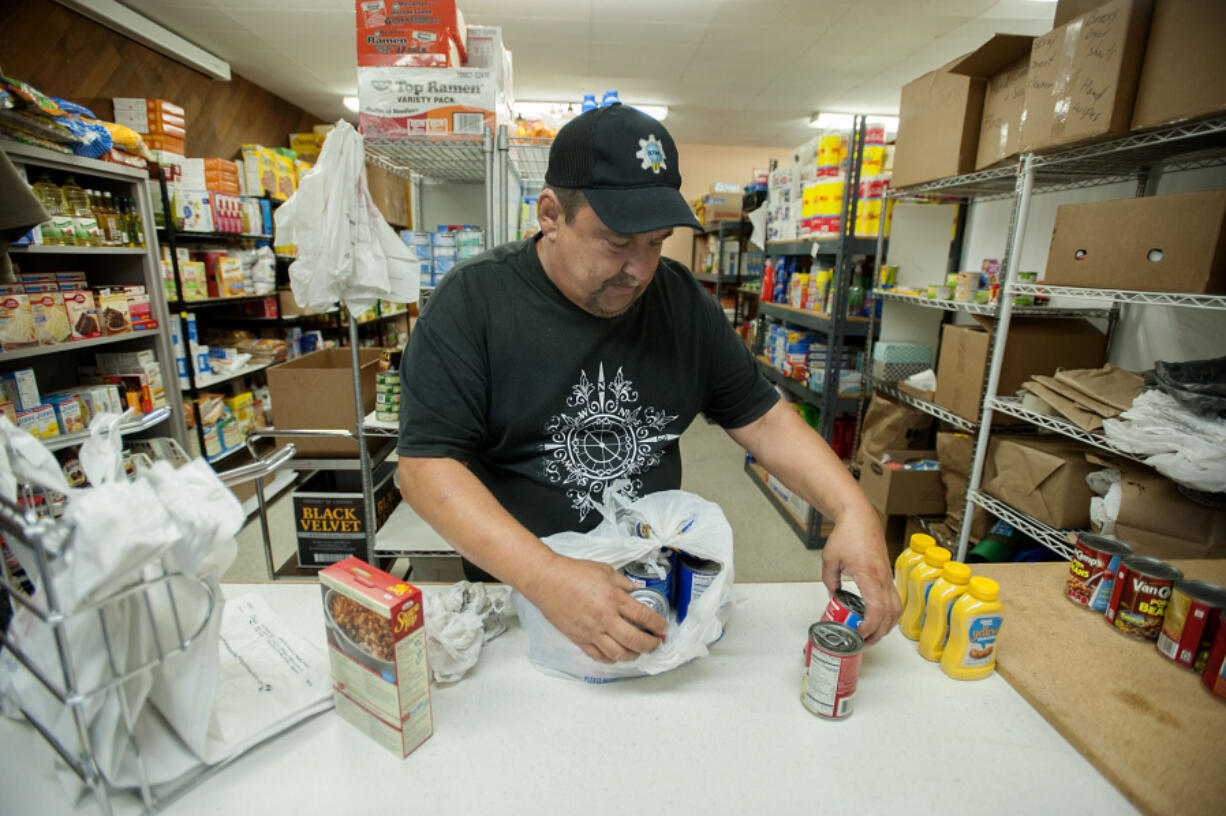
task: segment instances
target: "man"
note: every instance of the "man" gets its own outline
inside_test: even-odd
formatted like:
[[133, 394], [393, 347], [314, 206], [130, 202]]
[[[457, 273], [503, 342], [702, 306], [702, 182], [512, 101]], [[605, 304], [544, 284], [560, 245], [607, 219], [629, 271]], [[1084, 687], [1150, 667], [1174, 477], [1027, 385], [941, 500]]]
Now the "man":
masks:
[[617, 105], [586, 112], [562, 128], [554, 142], [537, 212], [542, 231], [531, 239], [495, 248], [449, 272], [422, 314], [403, 356], [399, 459], [402, 495], [465, 559], [465, 573], [475, 580], [491, 576], [516, 588], [591, 658], [608, 663], [653, 650], [659, 640], [637, 628], [664, 635], [667, 622], [627, 595], [633, 584], [606, 564], [558, 556], [540, 538], [564, 530], [586, 531], [598, 524], [602, 492], [621, 479], [631, 498], [681, 485], [678, 437], [700, 411], [719, 424], [771, 472], [836, 521], [823, 554], [823, 581], [833, 593], [842, 572], [855, 576], [869, 609], [860, 630], [874, 643], [897, 621], [900, 608], [877, 515], [830, 447], [778, 398], [713, 298], [675, 261], [661, 258], [662, 244], [676, 226], [700, 227], [681, 195], [676, 146], [661, 123], [629, 107]]

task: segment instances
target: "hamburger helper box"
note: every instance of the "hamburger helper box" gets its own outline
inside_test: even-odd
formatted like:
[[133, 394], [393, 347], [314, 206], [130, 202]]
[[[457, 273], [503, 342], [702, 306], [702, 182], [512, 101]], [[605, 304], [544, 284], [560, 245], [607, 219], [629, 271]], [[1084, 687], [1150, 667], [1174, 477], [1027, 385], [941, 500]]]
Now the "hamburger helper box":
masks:
[[320, 580], [336, 711], [347, 721], [402, 758], [412, 752], [433, 733], [422, 597], [421, 590], [352, 556], [321, 571]]

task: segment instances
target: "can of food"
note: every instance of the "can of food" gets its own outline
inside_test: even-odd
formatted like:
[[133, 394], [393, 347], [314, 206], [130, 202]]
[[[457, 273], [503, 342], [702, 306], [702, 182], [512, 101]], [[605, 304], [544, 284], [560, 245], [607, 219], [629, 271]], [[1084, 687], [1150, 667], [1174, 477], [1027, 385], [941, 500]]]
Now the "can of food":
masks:
[[1204, 668], [1217, 633], [1220, 614], [1226, 607], [1226, 589], [1207, 582], [1182, 580], [1175, 584], [1156, 645], [1159, 652], [1180, 665], [1200, 671]]
[[1158, 637], [1175, 583], [1183, 577], [1181, 571], [1168, 564], [1152, 557], [1131, 555], [1122, 559], [1116, 570], [1112, 593], [1104, 617], [1118, 630], [1135, 637], [1152, 640]]
[[721, 566], [718, 562], [701, 559], [683, 552], [679, 559], [679, 568], [677, 574], [676, 610], [678, 623], [682, 622], [688, 614], [689, 606], [707, 590], [721, 570]]
[[1112, 592], [1115, 574], [1121, 559], [1132, 554], [1132, 548], [1127, 544], [1108, 537], [1089, 533], [1078, 533], [1073, 558], [1070, 562], [1069, 576], [1066, 586], [1066, 597], [1073, 602], [1104, 613]]
[[[669, 603], [665, 595], [655, 589], [640, 587], [629, 592], [630, 597], [641, 603], [666, 620], [669, 615]], [[655, 633], [643, 627], [637, 628], [655, 637]]]
[[1217, 627], [1216, 634], [1201, 676], [1202, 684], [1214, 694], [1226, 700], [1226, 611], [1217, 614]]
[[864, 642], [860, 634], [844, 624], [831, 621], [820, 621], [810, 627], [805, 652], [805, 670], [802, 682], [801, 700], [806, 709], [817, 716], [830, 719], [842, 719], [851, 715]]
[[672, 597], [672, 579], [673, 575], [672, 562], [663, 552], [658, 552], [653, 555], [627, 565], [622, 570], [623, 574], [638, 586], [653, 589], [661, 593], [666, 599]]
[[865, 605], [863, 599], [855, 593], [842, 589], [838, 589], [830, 600], [820, 620], [841, 623], [857, 631], [865, 615]]

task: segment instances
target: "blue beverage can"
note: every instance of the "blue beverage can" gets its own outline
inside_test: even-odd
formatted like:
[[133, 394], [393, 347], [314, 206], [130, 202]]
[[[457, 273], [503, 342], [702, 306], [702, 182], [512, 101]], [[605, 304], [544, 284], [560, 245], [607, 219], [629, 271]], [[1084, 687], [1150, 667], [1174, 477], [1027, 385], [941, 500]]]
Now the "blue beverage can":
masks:
[[675, 605], [678, 623], [682, 622], [687, 617], [689, 606], [707, 590], [721, 570], [721, 565], [716, 562], [702, 559], [683, 552], [679, 559], [679, 568], [677, 576], [677, 595]]
[[638, 586], [654, 590], [660, 593], [667, 599], [671, 599], [673, 595], [673, 565], [669, 558], [663, 553], [657, 553], [644, 559], [629, 564], [623, 568], [623, 574]]

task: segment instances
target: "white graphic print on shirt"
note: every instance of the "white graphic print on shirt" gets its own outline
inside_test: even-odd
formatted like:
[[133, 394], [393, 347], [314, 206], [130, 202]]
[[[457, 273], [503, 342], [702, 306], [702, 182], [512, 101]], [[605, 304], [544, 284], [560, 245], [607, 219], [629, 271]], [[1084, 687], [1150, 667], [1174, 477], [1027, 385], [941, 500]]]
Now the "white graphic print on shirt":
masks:
[[547, 455], [544, 473], [551, 483], [568, 485], [567, 495], [582, 522], [590, 511], [601, 504], [601, 495], [608, 485], [617, 479], [627, 479], [628, 485], [624, 491], [629, 499], [638, 498], [643, 482], [635, 477], [660, 464], [662, 449], [679, 435], [664, 433], [664, 428], [677, 418], [654, 408], [634, 407], [640, 396], [619, 367], [613, 382], [606, 384], [602, 363], [594, 385], [583, 370], [567, 401], [567, 406], [576, 410], [572, 413], [559, 413], [548, 420], [543, 427], [550, 440], [541, 446]]

